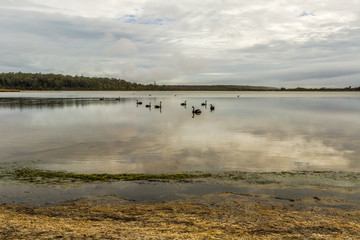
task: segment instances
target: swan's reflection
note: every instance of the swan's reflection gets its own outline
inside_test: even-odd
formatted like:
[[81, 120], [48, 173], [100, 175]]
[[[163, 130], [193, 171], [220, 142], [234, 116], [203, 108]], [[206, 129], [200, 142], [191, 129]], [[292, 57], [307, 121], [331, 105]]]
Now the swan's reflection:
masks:
[[[160, 99], [146, 98], [142, 99], [147, 105], [137, 107], [136, 100], [123, 98], [119, 101], [88, 101], [80, 109], [75, 104], [62, 108], [23, 108], [0, 108], [0, 116], [3, 122], [0, 126], [0, 161], [34, 160], [39, 159], [44, 161], [43, 167], [58, 170], [98, 172], [126, 172], [176, 171], [259, 170], [329, 169], [354, 171], [360, 169], [360, 127], [358, 123], [360, 109], [359, 98], [241, 98], [241, 102], [236, 98], [212, 98], [211, 103], [218, 108], [213, 112], [203, 110], [200, 116], [194, 120], [189, 118], [190, 111], [193, 118], [198, 115], [192, 110], [184, 108], [177, 98], [169, 98]], [[151, 102], [161, 102], [167, 105], [160, 115], [146, 110], [151, 110]], [[199, 106], [203, 99], [193, 97], [187, 100], [190, 105]]]

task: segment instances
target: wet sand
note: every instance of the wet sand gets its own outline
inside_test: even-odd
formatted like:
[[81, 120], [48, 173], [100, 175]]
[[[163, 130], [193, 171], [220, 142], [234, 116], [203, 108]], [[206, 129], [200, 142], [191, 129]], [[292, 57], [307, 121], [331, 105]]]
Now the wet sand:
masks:
[[197, 197], [190, 197], [185, 200], [170, 201], [158, 203], [148, 203], [134, 202], [112, 196], [88, 198], [56, 206], [33, 207], [11, 204], [0, 204], [0, 239], [360, 239], [360, 208], [356, 205], [343, 207], [336, 199], [326, 199], [312, 198], [297, 200], [288, 199], [284, 200], [274, 199], [264, 196], [239, 195], [232, 193], [224, 193]]

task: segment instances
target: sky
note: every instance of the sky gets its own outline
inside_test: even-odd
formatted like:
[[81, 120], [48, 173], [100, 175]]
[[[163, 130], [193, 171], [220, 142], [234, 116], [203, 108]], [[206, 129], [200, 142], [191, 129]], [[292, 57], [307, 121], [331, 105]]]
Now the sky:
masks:
[[328, 0], [203, 0], [199, 1], [189, 0], [14, 0], [0, 0], [0, 72], [25, 72], [58, 73], [62, 74], [121, 78], [133, 82], [147, 84], [155, 82], [159, 84], [228, 84], [285, 87], [337, 87], [360, 86], [360, 0], [346, 0], [342, 1]]

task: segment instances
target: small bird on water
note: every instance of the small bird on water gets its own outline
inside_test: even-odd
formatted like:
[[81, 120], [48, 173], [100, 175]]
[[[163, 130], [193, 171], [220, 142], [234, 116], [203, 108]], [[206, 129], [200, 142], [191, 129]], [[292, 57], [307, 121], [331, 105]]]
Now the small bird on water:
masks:
[[161, 106], [162, 102], [161, 100], [159, 104], [160, 105], [156, 105], [153, 107], [158, 108], [162, 108], [162, 104]]
[[192, 108], [192, 113], [194, 114], [198, 114], [196, 115], [201, 114], [201, 110], [199, 109], [195, 109], [193, 105]]

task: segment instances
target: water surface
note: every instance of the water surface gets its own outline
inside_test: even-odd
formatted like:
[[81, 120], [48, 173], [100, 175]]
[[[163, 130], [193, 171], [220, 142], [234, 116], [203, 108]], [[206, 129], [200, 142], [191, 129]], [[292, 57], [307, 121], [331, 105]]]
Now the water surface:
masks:
[[[120, 173], [125, 172], [142, 173], [198, 171], [208, 172], [227, 171], [274, 171], [297, 170], [331, 170], [360, 171], [360, 97], [358, 93], [314, 93], [236, 92], [22, 92], [18, 93], [0, 93], [0, 163], [36, 161], [36, 168], [89, 173]], [[162, 109], [144, 107], [150, 102], [154, 105], [162, 101]], [[191, 106], [201, 109], [203, 113], [194, 116], [191, 111]], [[210, 112], [209, 103], [215, 105], [215, 110]], [[187, 99], [187, 108], [179, 105]], [[201, 105], [205, 100], [209, 101], [207, 107]], [[137, 105], [136, 100], [142, 101], [143, 105]]]

